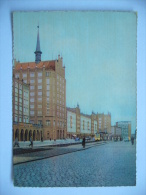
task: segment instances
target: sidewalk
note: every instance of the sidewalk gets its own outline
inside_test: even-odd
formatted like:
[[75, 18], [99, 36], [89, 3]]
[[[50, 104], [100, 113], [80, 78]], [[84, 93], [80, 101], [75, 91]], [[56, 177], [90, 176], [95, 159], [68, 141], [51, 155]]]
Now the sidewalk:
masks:
[[[63, 140], [64, 139], [60, 140], [53, 141], [55, 140], [53, 140], [49, 141], [51, 140], [46, 140], [42, 142], [40, 141], [33, 141], [33, 146], [34, 148], [39, 147], [50, 146], [54, 146], [52, 147], [57, 146], [65, 145], [68, 144], [66, 145], [73, 144], [78, 144], [82, 142], [80, 141], [76, 141], [73, 139], [69, 139]], [[23, 141], [19, 142], [20, 149], [21, 148], [29, 148], [30, 141]], [[18, 148], [16, 147], [12, 148], [14, 149]]]
[[105, 142], [94, 142], [86, 143], [86, 148], [84, 149], [82, 146], [81, 142], [80, 142], [76, 144], [72, 144], [66, 147], [67, 146], [61, 147], [53, 147], [51, 144], [51, 148], [48, 144], [48, 147], [46, 144], [42, 145], [46, 147], [37, 148], [39, 147], [33, 148], [27, 148], [25, 147], [17, 149], [22, 151], [21, 152], [13, 156], [13, 165], [15, 165], [32, 161], [40, 160], [43, 159], [53, 157], [60, 155], [66, 154], [68, 153], [75, 152], [83, 150], [89, 149], [89, 148], [105, 144]]

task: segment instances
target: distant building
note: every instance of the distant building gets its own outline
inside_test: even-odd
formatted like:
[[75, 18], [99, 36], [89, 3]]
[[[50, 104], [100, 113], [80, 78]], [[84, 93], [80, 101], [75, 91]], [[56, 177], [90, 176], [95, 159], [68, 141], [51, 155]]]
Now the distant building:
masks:
[[[96, 132], [97, 134], [98, 130], [98, 116], [100, 116], [100, 114], [96, 114], [92, 112], [91, 116], [80, 112], [80, 109], [78, 104], [76, 108], [67, 108], [67, 137], [72, 137], [72, 135], [75, 135], [79, 137], [88, 136], [89, 136], [93, 137]], [[106, 132], [110, 132], [111, 130], [111, 124], [109, 118], [108, 120], [106, 115], [102, 114], [103, 119], [105, 116], [106, 120], [105, 119], [106, 123], [104, 127], [106, 126]], [[111, 119], [111, 114], [110, 117]]]
[[129, 121], [118, 121], [120, 122], [116, 122], [116, 126], [121, 128], [121, 133], [123, 138], [131, 137], [131, 122]]
[[103, 114], [97, 114], [97, 118], [98, 128], [98, 132], [101, 133], [109, 133], [107, 134], [111, 133], [111, 114], [109, 113], [106, 115], [102, 113]]
[[15, 62], [13, 70], [14, 77], [17, 78], [27, 84], [30, 84], [30, 93], [29, 97], [30, 101], [30, 123], [32, 124], [43, 125], [43, 139], [58, 139], [66, 137], [66, 87], [65, 72], [65, 68], [63, 65], [63, 59], [58, 54], [58, 59], [49, 61], [41, 61], [41, 55], [39, 35], [39, 30], [38, 28], [37, 42], [35, 54], [35, 62], [27, 62], [25, 63]]
[[116, 135], [117, 137], [120, 136], [121, 138], [122, 133], [121, 135], [122, 132], [120, 127], [116, 126], [111, 126], [111, 135], [115, 137]]

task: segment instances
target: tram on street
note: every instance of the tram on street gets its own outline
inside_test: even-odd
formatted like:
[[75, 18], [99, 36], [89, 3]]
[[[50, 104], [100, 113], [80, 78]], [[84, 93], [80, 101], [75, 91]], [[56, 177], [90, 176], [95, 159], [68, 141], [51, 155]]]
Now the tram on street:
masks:
[[100, 141], [101, 139], [100, 134], [99, 133], [95, 133], [95, 137], [94, 135], [95, 141]]

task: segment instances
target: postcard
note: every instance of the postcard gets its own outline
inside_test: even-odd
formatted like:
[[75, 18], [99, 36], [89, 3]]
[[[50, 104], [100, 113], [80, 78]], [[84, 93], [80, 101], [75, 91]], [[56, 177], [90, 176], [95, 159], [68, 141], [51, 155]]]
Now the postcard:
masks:
[[136, 186], [136, 142], [137, 126], [136, 122], [137, 108], [137, 101], [136, 97], [137, 85], [136, 68], [137, 62], [137, 12], [101, 11], [49, 11], [27, 12], [21, 12], [13, 12], [12, 18], [13, 28], [13, 73], [12, 78], [13, 84], [12, 109], [13, 121], [12, 129], [13, 133], [13, 180], [14, 186], [21, 187], [94, 187], [125, 186]]

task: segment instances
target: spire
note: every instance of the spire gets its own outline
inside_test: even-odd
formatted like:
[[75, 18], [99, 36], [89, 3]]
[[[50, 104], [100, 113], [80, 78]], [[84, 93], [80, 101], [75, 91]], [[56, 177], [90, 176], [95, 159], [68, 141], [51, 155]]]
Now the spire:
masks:
[[39, 34], [39, 25], [37, 26], [38, 30], [37, 38], [36, 51], [34, 52], [35, 54], [35, 61], [37, 65], [41, 60], [41, 55], [42, 53], [40, 49], [40, 45]]

